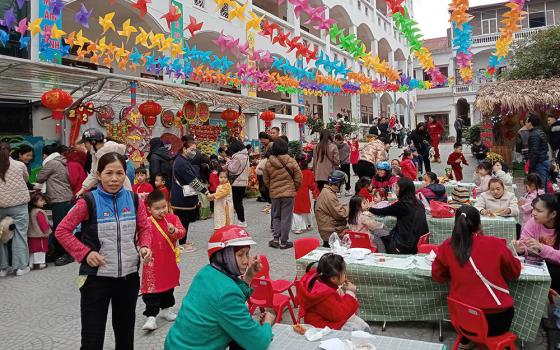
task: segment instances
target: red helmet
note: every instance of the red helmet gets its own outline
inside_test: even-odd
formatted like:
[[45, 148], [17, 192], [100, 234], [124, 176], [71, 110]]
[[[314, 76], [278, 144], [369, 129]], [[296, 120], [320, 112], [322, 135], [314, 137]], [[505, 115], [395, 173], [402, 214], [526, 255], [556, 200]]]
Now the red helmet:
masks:
[[242, 246], [255, 245], [256, 243], [251, 237], [249, 233], [243, 228], [239, 226], [233, 225], [228, 225], [216, 230], [210, 238], [208, 244], [208, 257], [210, 258], [214, 253], [219, 251], [229, 246]]

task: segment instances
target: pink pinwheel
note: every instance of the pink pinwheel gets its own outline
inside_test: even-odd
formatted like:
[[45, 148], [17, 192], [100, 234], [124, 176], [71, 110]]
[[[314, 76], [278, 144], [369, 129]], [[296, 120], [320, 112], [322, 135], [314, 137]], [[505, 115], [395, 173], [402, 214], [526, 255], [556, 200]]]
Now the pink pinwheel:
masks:
[[329, 30], [332, 24], [333, 24], [337, 21], [331, 18], [327, 18], [329, 19], [324, 19], [319, 23], [321, 24], [313, 26], [316, 30]]
[[310, 17], [309, 18], [304, 24], [308, 24], [314, 21], [319, 22], [321, 22], [325, 18], [324, 14], [326, 7], [324, 6], [325, 5], [314, 8], [313, 8], [306, 14]]
[[220, 49], [222, 53], [226, 50], [228, 46], [227, 41], [227, 36], [224, 35], [222, 30], [219, 35], [217, 39], [212, 40]]
[[245, 64], [241, 64], [237, 63], [236, 66], [238, 76], [241, 77], [245, 75], [247, 70], [247, 65]]
[[472, 53], [467, 54], [463, 52], [461, 52], [456, 55], [456, 59], [458, 67], [466, 67], [471, 65], [472, 55], [473, 57]]
[[238, 44], [237, 47], [238, 50], [241, 55], [247, 56], [248, 54], [249, 43], [247, 42], [243, 43], [245, 44]]
[[252, 54], [251, 58], [256, 61], [259, 62], [261, 59], [261, 53], [265, 53], [264, 52], [263, 50], [255, 49]]
[[77, 23], [81, 25], [86, 28], [89, 28], [89, 19], [92, 13], [93, 9], [92, 7], [92, 9], [88, 11], [84, 4], [82, 2], [80, 11], [77, 12], [74, 17], [76, 23]]
[[52, 30], [50, 26], [46, 26], [44, 29], [42, 34], [44, 38], [44, 42], [48, 42], [51, 38], [52, 34]]
[[231, 36], [226, 36], [226, 40], [225, 44], [227, 49], [233, 54], [235, 54], [234, 53], [233, 49], [239, 46], [239, 39], [235, 39]]
[[310, 12], [312, 8], [309, 6], [308, 1], [309, 0], [297, 0], [299, 1], [295, 4], [294, 11], [294, 15], [295, 13], [296, 17], [300, 17], [302, 11], [306, 13]]
[[18, 26], [15, 27], [16, 31], [20, 33], [22, 37], [23, 36], [24, 36], [28, 28], [27, 21], [27, 17], [26, 17], [19, 21]]
[[269, 64], [273, 62], [273, 58], [271, 56], [270, 52], [267, 50], [261, 57], [261, 62], [266, 63], [264, 64]]

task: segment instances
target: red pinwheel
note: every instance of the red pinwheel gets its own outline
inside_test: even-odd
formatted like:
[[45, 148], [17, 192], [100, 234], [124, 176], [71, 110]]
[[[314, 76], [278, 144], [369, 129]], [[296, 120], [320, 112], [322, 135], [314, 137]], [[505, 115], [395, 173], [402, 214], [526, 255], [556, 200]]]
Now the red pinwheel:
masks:
[[196, 18], [192, 16], [189, 16], [190, 23], [184, 28], [184, 30], [188, 30], [193, 38], [194, 38], [195, 34], [195, 32], [201, 30], [204, 23], [205, 22], [196, 22]]
[[276, 36], [272, 39], [272, 44], [279, 43], [281, 46], [286, 47], [290, 33], [285, 33], [281, 30], [283, 29], [278, 29]]
[[140, 11], [140, 16], [143, 18], [147, 13], [147, 3], [151, 3], [151, 0], [139, 0], [134, 4], [132, 6]]
[[402, 4], [404, 0], [386, 0], [386, 2], [390, 9], [392, 14], [399, 12], [404, 16], [405, 15], [405, 11], [402, 5]]
[[160, 17], [160, 19], [161, 19], [165, 18], [167, 22], [168, 28], [171, 29], [170, 25], [172, 22], [176, 22], [181, 17], [181, 13], [178, 10], [176, 6], [172, 5], [171, 4], [169, 12]]
[[269, 36], [272, 41], [274, 33], [274, 30], [280, 30], [280, 29], [279, 25], [275, 23], [270, 23], [265, 17], [262, 22], [263, 26], [263, 30], [259, 33], [262, 36]]

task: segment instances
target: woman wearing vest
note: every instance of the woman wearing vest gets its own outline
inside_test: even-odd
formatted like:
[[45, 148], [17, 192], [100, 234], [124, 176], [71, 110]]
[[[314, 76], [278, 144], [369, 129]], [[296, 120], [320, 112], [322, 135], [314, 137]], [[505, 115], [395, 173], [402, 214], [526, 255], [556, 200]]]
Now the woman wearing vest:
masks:
[[[449, 296], [468, 305], [481, 309], [485, 314], [488, 324], [488, 336], [499, 336], [509, 331], [514, 314], [513, 299], [508, 290], [507, 280], [518, 280], [521, 270], [520, 261], [513, 256], [506, 244], [505, 240], [495, 237], [482, 235], [480, 215], [476, 208], [464, 204], [456, 211], [454, 227], [452, 237], [443, 242], [432, 265], [432, 278], [439, 283], [444, 283], [450, 279], [450, 289]], [[474, 345], [464, 338], [458, 349], [470, 349]]]
[[[66, 250], [80, 263], [79, 275], [81, 318], [81, 349], [103, 349], [105, 332], [109, 303], [111, 303], [113, 329], [115, 336], [115, 346], [117, 350], [133, 349], [134, 337], [135, 311], [139, 287], [139, 254], [144, 263], [150, 262], [152, 254], [150, 248], [151, 242], [150, 227], [143, 201], [138, 201], [138, 197], [130, 191], [123, 188], [126, 177], [126, 157], [114, 152], [102, 155], [97, 164], [97, 177], [100, 185], [94, 190], [78, 201], [56, 229], [56, 237]], [[81, 223], [81, 242], [73, 235], [73, 231]]]

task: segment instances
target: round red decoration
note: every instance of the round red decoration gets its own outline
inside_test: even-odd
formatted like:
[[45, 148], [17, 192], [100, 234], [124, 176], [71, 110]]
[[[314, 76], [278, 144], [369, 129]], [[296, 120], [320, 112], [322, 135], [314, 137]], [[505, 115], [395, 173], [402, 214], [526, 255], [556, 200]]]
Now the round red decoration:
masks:
[[271, 125], [272, 120], [276, 119], [275, 118], [275, 113], [269, 110], [268, 110], [261, 113], [260, 118], [262, 120], [265, 122], [265, 126], [268, 127]]
[[52, 111], [52, 118], [55, 120], [62, 120], [63, 118], [65, 109], [71, 106], [73, 102], [72, 96], [68, 93], [60, 89], [52, 89], [42, 95], [41, 101], [44, 106]]
[[162, 106], [154, 101], [149, 100], [139, 105], [139, 111], [143, 117], [144, 122], [146, 126], [150, 128], [154, 126], [157, 120], [157, 116], [162, 113]]
[[294, 117], [295, 122], [301, 126], [306, 123], [308, 118], [304, 115], [300, 113]]
[[189, 122], [194, 122], [196, 118], [196, 104], [192, 101], [188, 101], [184, 103], [183, 108], [183, 115], [185, 119]]
[[169, 128], [173, 126], [174, 124], [175, 118], [175, 114], [172, 110], [168, 109], [166, 110], [164, 110], [161, 116], [161, 122], [164, 127]]
[[228, 109], [225, 110], [221, 112], [221, 119], [225, 120], [227, 122], [234, 121], [239, 117], [239, 113], [237, 111], [228, 108]]
[[208, 121], [210, 116], [209, 108], [207, 104], [202, 102], [197, 104], [197, 114], [200, 122], [204, 123]]

